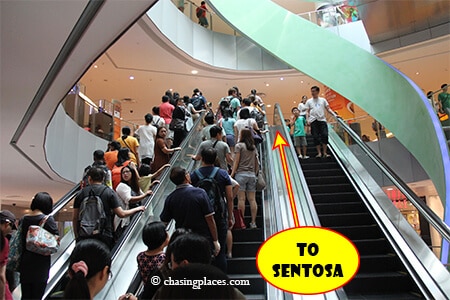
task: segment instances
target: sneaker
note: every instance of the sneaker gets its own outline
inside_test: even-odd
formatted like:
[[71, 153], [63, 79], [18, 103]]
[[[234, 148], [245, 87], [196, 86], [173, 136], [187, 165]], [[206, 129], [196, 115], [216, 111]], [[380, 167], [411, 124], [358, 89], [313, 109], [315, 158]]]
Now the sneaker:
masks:
[[316, 155], [316, 158], [321, 158], [322, 156], [320, 153]]
[[229, 259], [233, 258], [232, 257], [232, 255], [233, 254], [230, 253], [226, 254], [226, 258]]
[[324, 156], [325, 158], [329, 158], [332, 157], [328, 154], [325, 154]]
[[303, 159], [303, 156], [301, 155], [298, 156], [299, 159]]
[[250, 229], [256, 229], [257, 227], [256, 223], [250, 223], [249, 225]]
[[302, 159], [306, 159], [310, 158], [310, 157], [306, 155], [302, 157], [304, 158]]

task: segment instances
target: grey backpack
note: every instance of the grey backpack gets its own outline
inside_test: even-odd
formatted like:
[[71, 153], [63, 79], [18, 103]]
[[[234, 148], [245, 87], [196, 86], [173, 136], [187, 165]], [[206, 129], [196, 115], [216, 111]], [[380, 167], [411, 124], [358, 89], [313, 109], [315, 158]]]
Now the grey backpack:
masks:
[[93, 189], [90, 190], [87, 196], [83, 198], [79, 210], [79, 236], [83, 237], [95, 235], [99, 234], [103, 234], [105, 228], [106, 222], [106, 216], [101, 196], [108, 187], [104, 187], [100, 195], [96, 195]]

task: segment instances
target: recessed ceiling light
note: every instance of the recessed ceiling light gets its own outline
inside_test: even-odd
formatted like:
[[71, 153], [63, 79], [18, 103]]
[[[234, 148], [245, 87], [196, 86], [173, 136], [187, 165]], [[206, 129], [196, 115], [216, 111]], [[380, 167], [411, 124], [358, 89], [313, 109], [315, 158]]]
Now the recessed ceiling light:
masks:
[[303, 84], [304, 82], [305, 81], [301, 80], [300, 83]]
[[94, 68], [98, 68], [98, 66], [96, 65], [94, 65]]
[[294, 104], [296, 104], [296, 101], [293, 101]]
[[282, 78], [281, 76], [280, 80], [284, 80], [283, 76]]
[[198, 71], [196, 70], [192, 70], [191, 73], [195, 75], [196, 74], [198, 74]]
[[130, 81], [131, 80], [134, 80], [136, 78], [133, 76], [129, 76]]
[[273, 106], [271, 104], [267, 104], [266, 107], [269, 108]]
[[421, 73], [417, 72], [416, 71], [416, 75], [419, 75]]
[[269, 86], [269, 83], [266, 83], [266, 86]]

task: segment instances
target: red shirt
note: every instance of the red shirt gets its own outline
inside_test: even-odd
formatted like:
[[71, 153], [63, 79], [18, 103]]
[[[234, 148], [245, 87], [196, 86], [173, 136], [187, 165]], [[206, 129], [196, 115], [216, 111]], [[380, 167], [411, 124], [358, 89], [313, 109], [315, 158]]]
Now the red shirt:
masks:
[[166, 124], [170, 124], [170, 123], [172, 119], [172, 113], [175, 108], [173, 105], [168, 102], [164, 102], [159, 106], [160, 112], [160, 117], [163, 118]]

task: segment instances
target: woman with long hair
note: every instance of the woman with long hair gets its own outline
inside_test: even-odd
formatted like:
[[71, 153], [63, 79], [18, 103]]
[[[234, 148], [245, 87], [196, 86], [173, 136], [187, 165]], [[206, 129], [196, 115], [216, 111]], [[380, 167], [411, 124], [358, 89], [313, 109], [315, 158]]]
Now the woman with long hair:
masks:
[[87, 239], [77, 242], [75, 247], [70, 257], [69, 269], [68, 272], [70, 279], [64, 291], [64, 299], [92, 299], [100, 292], [112, 275], [111, 268], [111, 258], [110, 249], [101, 241], [94, 239]]
[[[136, 171], [132, 167], [128, 166], [124, 166], [121, 170], [121, 182], [117, 185], [116, 192], [121, 200], [123, 209], [127, 210], [134, 207], [141, 206], [140, 201], [144, 199], [153, 192], [149, 190], [145, 193], [142, 192], [139, 186], [139, 180]], [[121, 218], [116, 215], [114, 218], [114, 225], [116, 236], [118, 239], [130, 222], [130, 217]]]
[[121, 181], [121, 171], [124, 166], [131, 166], [135, 171], [136, 169], [136, 165], [131, 161], [130, 156], [130, 150], [127, 148], [120, 148], [117, 155], [117, 162], [115, 163], [113, 168], [111, 172], [112, 182], [113, 189], [116, 190], [118, 185]]
[[251, 216], [250, 228], [257, 228], [256, 221], [257, 208], [256, 197], [256, 175], [259, 171], [258, 156], [252, 135], [250, 130], [244, 127], [240, 132], [239, 141], [235, 147], [235, 156], [231, 176], [238, 182], [240, 186], [238, 194], [238, 208], [242, 213], [243, 217], [245, 212], [245, 200], [249, 200]]
[[[30, 251], [23, 247], [22, 252], [19, 270], [20, 272], [20, 279], [22, 294], [22, 299], [41, 299], [44, 294], [49, 274], [51, 260], [51, 256], [46, 256]], [[31, 213], [24, 216], [21, 220], [22, 231], [21, 240], [22, 245], [26, 245], [26, 236], [30, 225], [39, 225], [44, 218], [52, 212], [53, 208], [53, 201], [51, 196], [46, 192], [39, 192], [33, 197], [30, 207]], [[54, 235], [59, 235], [57, 225], [53, 217], [50, 215], [44, 225], [44, 229]]]
[[157, 134], [155, 144], [154, 159], [151, 166], [152, 172], [155, 172], [170, 161], [170, 156], [176, 151], [181, 150], [180, 146], [175, 148], [170, 149], [167, 144], [166, 139], [168, 131], [166, 127], [161, 127], [157, 129]]

